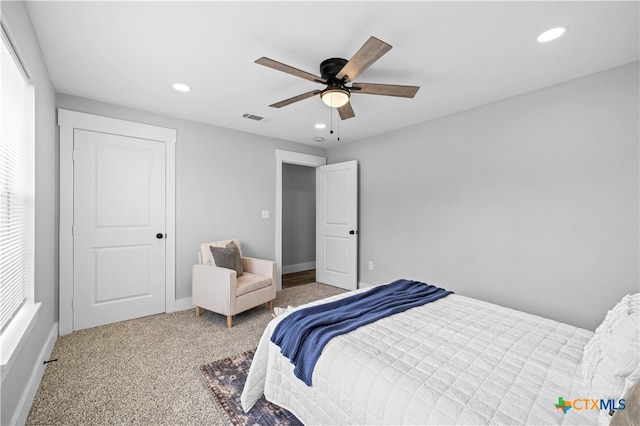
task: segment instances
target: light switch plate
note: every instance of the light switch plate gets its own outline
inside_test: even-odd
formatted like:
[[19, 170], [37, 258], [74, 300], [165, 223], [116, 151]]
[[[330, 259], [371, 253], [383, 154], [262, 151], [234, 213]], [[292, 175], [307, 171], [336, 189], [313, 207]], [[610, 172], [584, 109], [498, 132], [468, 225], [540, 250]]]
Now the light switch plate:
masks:
[[261, 217], [264, 219], [268, 219], [269, 217], [269, 213], [271, 213], [267, 210], [263, 210], [262, 213]]

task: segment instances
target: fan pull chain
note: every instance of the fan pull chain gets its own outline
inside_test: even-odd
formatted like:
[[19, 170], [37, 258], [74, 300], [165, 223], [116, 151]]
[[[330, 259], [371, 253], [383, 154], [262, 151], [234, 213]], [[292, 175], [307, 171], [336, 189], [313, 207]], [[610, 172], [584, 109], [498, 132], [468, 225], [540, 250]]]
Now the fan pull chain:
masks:
[[330, 134], [333, 134], [333, 108], [331, 107], [329, 107], [330, 115]]
[[[330, 124], [331, 122], [330, 130], [330, 134], [334, 135], [333, 126], [333, 112], [334, 108], [330, 107]], [[340, 141], [340, 120], [338, 120], [337, 129], [337, 141]]]

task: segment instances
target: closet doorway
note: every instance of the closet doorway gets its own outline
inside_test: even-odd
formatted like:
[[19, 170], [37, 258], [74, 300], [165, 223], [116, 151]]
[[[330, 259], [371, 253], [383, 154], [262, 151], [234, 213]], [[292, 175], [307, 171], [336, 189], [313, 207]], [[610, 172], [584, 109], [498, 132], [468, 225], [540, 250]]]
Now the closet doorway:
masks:
[[[283, 231], [284, 227], [289, 225], [283, 219], [283, 183], [284, 167], [290, 165], [296, 165], [305, 168], [314, 174], [316, 168], [326, 164], [326, 158], [318, 156], [288, 151], [282, 150], [276, 150], [275, 154], [276, 158], [276, 213], [275, 217], [276, 221], [275, 240], [276, 245], [277, 289], [278, 291], [282, 290], [283, 260]], [[315, 255], [312, 259], [315, 267]], [[293, 269], [287, 268], [290, 272]]]
[[282, 167], [282, 282], [283, 288], [315, 282], [316, 252], [316, 171], [315, 167], [284, 163]]

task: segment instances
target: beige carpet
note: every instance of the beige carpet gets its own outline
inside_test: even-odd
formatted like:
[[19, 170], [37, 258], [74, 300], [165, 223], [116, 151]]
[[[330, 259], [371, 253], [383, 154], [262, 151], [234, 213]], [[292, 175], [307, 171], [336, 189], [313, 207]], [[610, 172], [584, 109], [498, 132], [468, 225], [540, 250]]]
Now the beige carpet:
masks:
[[[195, 318], [194, 310], [152, 316], [80, 331], [58, 338], [51, 357], [59, 360], [48, 365], [27, 420], [27, 425], [104, 425], [108, 424], [129, 425], [220, 425], [224, 424], [199, 377], [198, 366], [238, 354], [255, 348], [271, 315], [265, 304], [234, 317], [233, 328], [227, 330], [224, 316], [205, 311], [200, 318]], [[300, 304], [337, 294], [344, 290], [317, 283], [286, 288], [278, 294], [275, 305], [281, 307]]]

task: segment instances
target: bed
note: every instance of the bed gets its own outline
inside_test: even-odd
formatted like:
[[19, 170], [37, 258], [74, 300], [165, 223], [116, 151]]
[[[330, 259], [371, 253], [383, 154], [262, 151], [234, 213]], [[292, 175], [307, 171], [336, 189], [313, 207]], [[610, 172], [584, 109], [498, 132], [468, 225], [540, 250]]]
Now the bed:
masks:
[[[608, 423], [610, 413], [599, 410], [557, 407], [565, 401], [582, 398], [619, 398], [638, 378], [638, 295], [627, 296], [619, 303], [618, 318], [610, 318], [616, 309], [611, 310], [602, 325], [594, 332], [457, 294], [451, 294], [434, 302], [383, 318], [332, 339], [324, 348], [313, 371], [313, 382], [310, 387], [293, 374], [293, 366], [270, 339], [276, 326], [296, 309], [274, 318], [266, 328], [259, 343], [241, 398], [243, 409], [247, 412], [262, 394], [268, 400], [289, 410], [305, 424], [550, 424], [568, 425]], [[626, 348], [617, 347], [614, 358], [607, 360], [607, 350], [613, 337], [624, 342]], [[322, 304], [368, 290], [362, 289], [315, 302], [298, 308]], [[624, 357], [624, 372], [616, 370], [621, 360], [615, 357]]]

